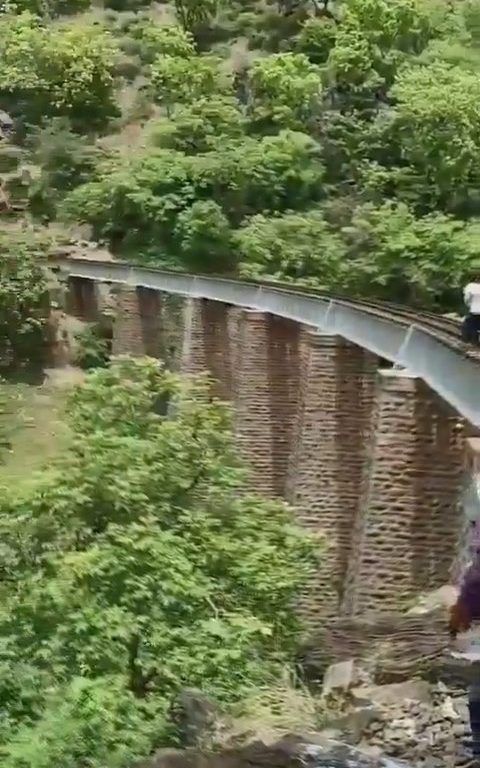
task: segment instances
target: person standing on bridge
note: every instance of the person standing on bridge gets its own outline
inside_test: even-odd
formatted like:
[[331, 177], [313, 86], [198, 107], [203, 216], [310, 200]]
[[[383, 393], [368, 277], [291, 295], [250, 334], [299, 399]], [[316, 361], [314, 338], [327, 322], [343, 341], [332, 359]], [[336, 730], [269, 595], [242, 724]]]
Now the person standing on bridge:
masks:
[[479, 344], [480, 322], [480, 275], [478, 272], [471, 282], [467, 284], [464, 290], [464, 300], [469, 312], [464, 319], [462, 329], [462, 337], [465, 342], [475, 344]]

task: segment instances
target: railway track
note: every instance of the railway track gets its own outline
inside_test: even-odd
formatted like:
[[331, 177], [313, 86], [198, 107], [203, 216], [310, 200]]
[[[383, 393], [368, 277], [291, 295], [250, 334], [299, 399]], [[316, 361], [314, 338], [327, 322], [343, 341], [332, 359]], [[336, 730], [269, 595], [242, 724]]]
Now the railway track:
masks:
[[265, 281], [260, 284], [273, 289], [285, 291], [291, 294], [304, 295], [310, 295], [326, 301], [333, 301], [344, 306], [360, 309], [373, 315], [407, 326], [417, 326], [427, 331], [433, 336], [467, 358], [480, 362], [480, 349], [466, 343], [461, 340], [461, 322], [460, 318], [447, 317], [430, 311], [410, 308], [399, 304], [372, 299], [355, 299], [342, 294], [320, 292], [313, 289], [295, 289], [292, 284], [273, 281]]
[[431, 312], [425, 312], [378, 301], [362, 301], [338, 299], [333, 299], [345, 305], [356, 307], [360, 307], [364, 310], [397, 322], [401, 322], [409, 326], [416, 325], [427, 330], [433, 335], [451, 345], [468, 356], [480, 353], [461, 340], [461, 321], [452, 318], [448, 318]]
[[310, 295], [326, 301], [333, 301], [338, 304], [367, 312], [374, 315], [407, 326], [417, 326], [428, 331], [433, 336], [469, 359], [480, 360], [480, 348], [476, 348], [462, 341], [461, 336], [461, 320], [455, 318], [439, 315], [433, 312], [410, 308], [396, 303], [365, 299], [354, 299], [345, 295], [321, 292], [313, 289], [297, 289], [288, 283], [265, 281], [261, 285], [293, 294], [302, 295]]
[[371, 313], [399, 323], [403, 323], [407, 326], [417, 326], [427, 331], [435, 338], [469, 359], [480, 361], [480, 349], [464, 342], [461, 338], [461, 320], [443, 316], [430, 312], [419, 311], [393, 304], [376, 301], [350, 301], [342, 299], [338, 299], [342, 304], [360, 308]]
[[[277, 281], [261, 281], [244, 279], [240, 282], [257, 286], [269, 288], [294, 295], [315, 297], [327, 302], [332, 301], [347, 307], [360, 310], [407, 327], [416, 326], [427, 331], [437, 339], [465, 357], [480, 362], [480, 348], [476, 348], [463, 342], [460, 335], [461, 329], [461, 320], [436, 314], [433, 312], [414, 309], [391, 302], [385, 302], [373, 299], [356, 299], [340, 294], [325, 292], [303, 287], [299, 288], [289, 283], [285, 283]], [[52, 256], [53, 263], [56, 259], [70, 259], [88, 262], [126, 264], [114, 259], [106, 260], [96, 257], [95, 249], [90, 250], [88, 254], [80, 253], [78, 247], [73, 247], [72, 251], [63, 249]], [[160, 272], [164, 274], [179, 275], [192, 279], [198, 275], [179, 271], [161, 270], [145, 264], [129, 264], [133, 267], [144, 268], [153, 272]], [[237, 276], [209, 274], [202, 277], [223, 281], [238, 280]]]

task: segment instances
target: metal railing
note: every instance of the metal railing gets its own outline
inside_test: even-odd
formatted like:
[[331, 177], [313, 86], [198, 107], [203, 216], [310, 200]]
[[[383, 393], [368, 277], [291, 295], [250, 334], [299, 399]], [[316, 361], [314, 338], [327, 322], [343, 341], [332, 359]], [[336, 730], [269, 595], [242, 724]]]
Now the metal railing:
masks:
[[143, 287], [187, 297], [206, 299], [265, 312], [309, 325], [324, 333], [339, 335], [421, 378], [446, 401], [475, 426], [480, 428], [480, 354], [460, 341], [458, 324], [450, 319], [375, 301], [357, 301], [331, 295], [295, 289], [284, 284], [241, 281], [219, 277], [193, 275], [133, 266], [119, 262], [110, 262], [68, 257], [56, 257], [51, 263], [67, 275], [103, 282], [124, 284], [133, 287]]

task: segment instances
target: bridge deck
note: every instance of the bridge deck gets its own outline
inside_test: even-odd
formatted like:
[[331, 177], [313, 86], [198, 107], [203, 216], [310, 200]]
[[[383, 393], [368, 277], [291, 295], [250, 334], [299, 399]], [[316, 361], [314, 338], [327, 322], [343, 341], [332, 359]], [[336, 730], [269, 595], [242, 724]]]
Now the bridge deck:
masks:
[[134, 287], [144, 287], [188, 297], [201, 298], [270, 313], [309, 325], [329, 334], [337, 334], [420, 377], [447, 402], [476, 427], [480, 427], [480, 353], [461, 342], [459, 338], [459, 325], [455, 320], [375, 301], [357, 301], [338, 296], [306, 291], [275, 283], [260, 283], [163, 271], [113, 261], [109, 262], [67, 257], [57, 258], [51, 263], [71, 276], [104, 282], [125, 284]]

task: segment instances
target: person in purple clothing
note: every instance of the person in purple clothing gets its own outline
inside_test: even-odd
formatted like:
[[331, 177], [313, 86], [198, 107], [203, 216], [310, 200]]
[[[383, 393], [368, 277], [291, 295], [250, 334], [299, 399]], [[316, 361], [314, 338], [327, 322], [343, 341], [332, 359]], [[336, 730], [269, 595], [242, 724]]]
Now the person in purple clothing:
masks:
[[[451, 609], [449, 627], [451, 639], [456, 639], [458, 634], [472, 629], [477, 625], [480, 629], [480, 542], [479, 538], [480, 530], [479, 522], [474, 522], [472, 526], [472, 560], [465, 573], [461, 585], [457, 601]], [[467, 689], [469, 714], [472, 737], [472, 755], [475, 761], [480, 761], [480, 662], [473, 662], [471, 669], [470, 682]]]

